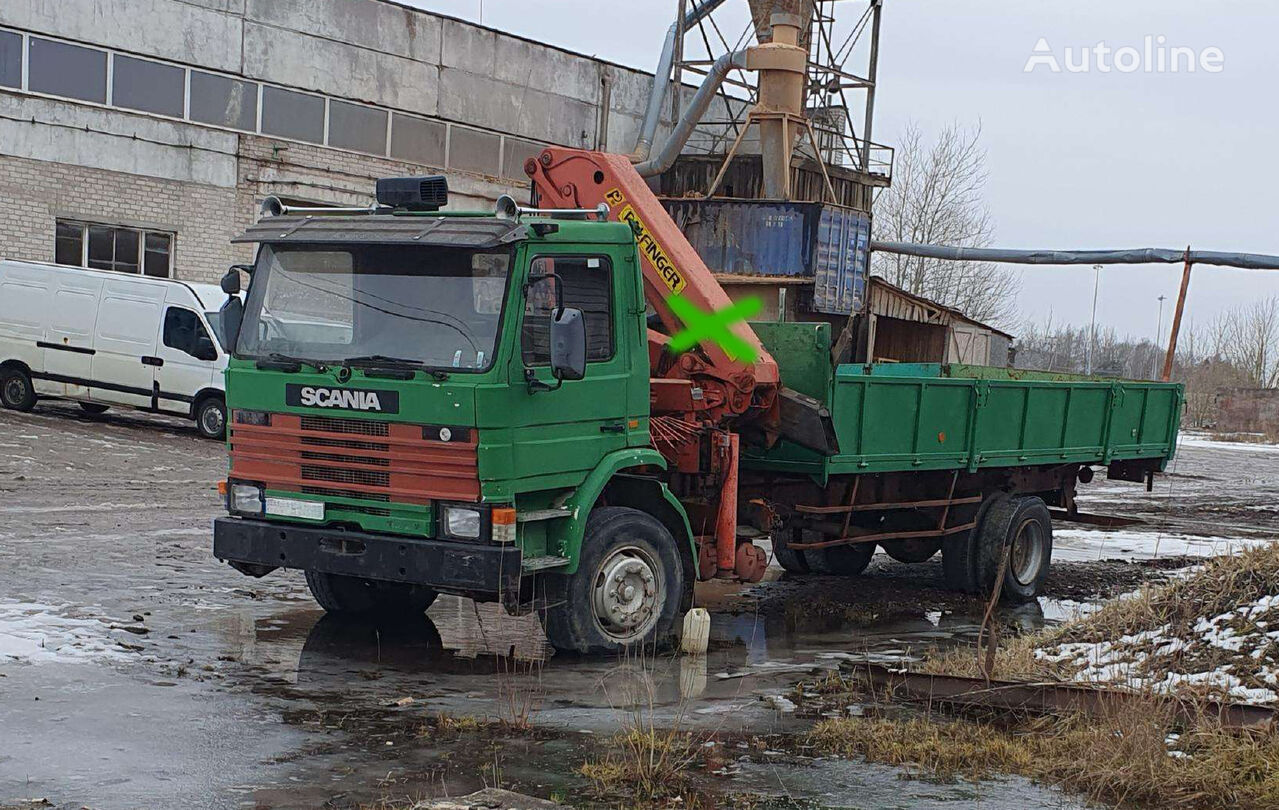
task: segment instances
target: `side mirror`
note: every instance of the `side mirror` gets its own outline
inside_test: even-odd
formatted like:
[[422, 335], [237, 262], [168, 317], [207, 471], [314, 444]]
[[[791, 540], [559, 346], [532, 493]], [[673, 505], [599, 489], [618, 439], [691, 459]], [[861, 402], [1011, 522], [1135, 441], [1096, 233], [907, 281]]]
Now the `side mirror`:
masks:
[[243, 319], [244, 307], [242, 300], [236, 295], [230, 295], [220, 309], [222, 332], [221, 337], [224, 342], [224, 348], [227, 354], [234, 354]]
[[580, 380], [585, 376], [586, 358], [586, 334], [584, 318], [581, 309], [560, 307], [552, 313], [550, 332], [551, 368], [554, 376], [561, 380]]
[[230, 268], [220, 281], [220, 286], [223, 292], [230, 296], [238, 295], [241, 291], [240, 272], [244, 267], [240, 265], [235, 265]]

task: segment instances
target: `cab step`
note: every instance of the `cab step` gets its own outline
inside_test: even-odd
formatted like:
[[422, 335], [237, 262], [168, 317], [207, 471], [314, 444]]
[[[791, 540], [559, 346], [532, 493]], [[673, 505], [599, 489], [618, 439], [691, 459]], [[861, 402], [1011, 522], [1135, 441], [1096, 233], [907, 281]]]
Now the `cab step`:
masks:
[[522, 563], [522, 573], [528, 573], [564, 566], [570, 562], [569, 558], [558, 556], [539, 556], [535, 557], [525, 558]]

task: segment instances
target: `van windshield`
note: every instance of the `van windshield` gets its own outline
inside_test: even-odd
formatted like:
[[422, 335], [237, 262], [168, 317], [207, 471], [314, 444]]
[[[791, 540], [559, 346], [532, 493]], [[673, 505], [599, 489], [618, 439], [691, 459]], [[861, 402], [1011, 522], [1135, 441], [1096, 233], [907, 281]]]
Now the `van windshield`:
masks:
[[347, 247], [262, 247], [253, 275], [236, 353], [240, 357], [267, 358], [276, 355], [335, 364], [350, 361], [389, 365], [399, 360], [432, 368], [479, 371], [491, 367], [513, 250], [482, 251], [453, 248], [372, 245]]

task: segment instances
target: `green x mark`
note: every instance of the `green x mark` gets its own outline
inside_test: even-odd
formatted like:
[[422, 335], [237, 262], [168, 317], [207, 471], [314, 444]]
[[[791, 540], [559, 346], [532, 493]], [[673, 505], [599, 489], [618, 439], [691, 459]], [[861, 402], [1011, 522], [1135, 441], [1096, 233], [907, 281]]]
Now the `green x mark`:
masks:
[[677, 294], [667, 297], [666, 303], [674, 313], [685, 324], [686, 329], [673, 336], [668, 347], [674, 352], [683, 352], [708, 339], [719, 345], [732, 359], [742, 362], [753, 363], [757, 358], [757, 352], [748, 342], [730, 331], [730, 326], [739, 321], [744, 321], [758, 314], [762, 309], [762, 301], [754, 296], [743, 299], [724, 309], [708, 313], [701, 310], [696, 305]]

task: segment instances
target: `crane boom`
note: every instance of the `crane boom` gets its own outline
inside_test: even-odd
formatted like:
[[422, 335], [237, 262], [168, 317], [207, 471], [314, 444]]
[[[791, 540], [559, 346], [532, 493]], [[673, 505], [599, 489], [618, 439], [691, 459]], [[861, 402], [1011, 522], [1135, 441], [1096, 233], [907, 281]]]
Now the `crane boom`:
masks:
[[609, 219], [629, 224], [635, 232], [639, 248], [646, 301], [653, 308], [665, 329], [665, 334], [649, 329], [650, 362], [655, 412], [682, 410], [677, 404], [689, 399], [662, 382], [686, 381], [700, 390], [699, 408], [713, 421], [720, 424], [738, 417], [760, 416], [772, 410], [780, 384], [779, 366], [744, 320], [727, 326], [757, 353], [754, 363], [734, 359], [714, 340], [703, 340], [697, 349], [675, 357], [664, 349], [668, 336], [686, 328], [668, 306], [667, 298], [676, 293], [706, 312], [720, 311], [733, 302], [625, 155], [550, 146], [524, 166], [534, 184], [536, 204], [546, 207], [592, 208], [603, 202], [609, 206]]

